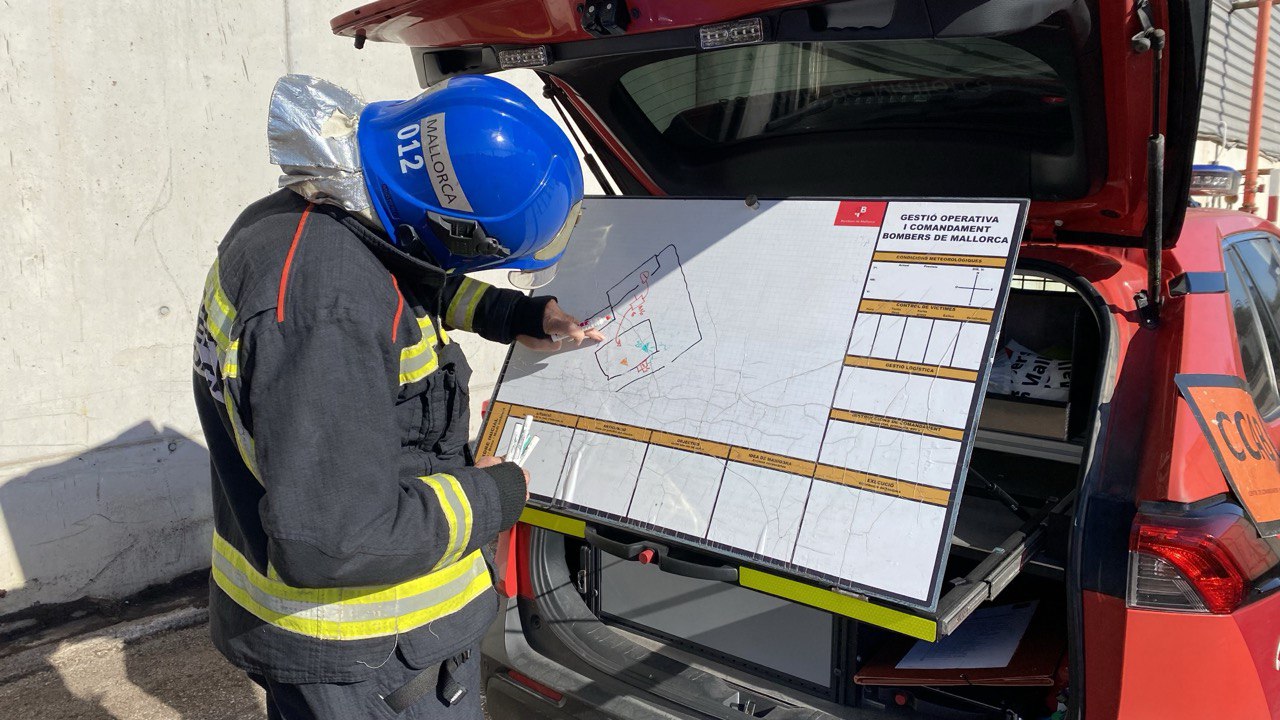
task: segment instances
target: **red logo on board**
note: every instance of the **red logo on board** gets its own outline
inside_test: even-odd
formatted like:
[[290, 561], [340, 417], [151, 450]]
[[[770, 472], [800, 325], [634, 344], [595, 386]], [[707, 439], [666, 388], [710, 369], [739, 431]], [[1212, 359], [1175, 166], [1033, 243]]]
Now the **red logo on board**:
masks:
[[887, 209], [887, 202], [881, 201], [840, 201], [834, 224], [838, 226], [860, 226], [877, 227], [881, 225]]

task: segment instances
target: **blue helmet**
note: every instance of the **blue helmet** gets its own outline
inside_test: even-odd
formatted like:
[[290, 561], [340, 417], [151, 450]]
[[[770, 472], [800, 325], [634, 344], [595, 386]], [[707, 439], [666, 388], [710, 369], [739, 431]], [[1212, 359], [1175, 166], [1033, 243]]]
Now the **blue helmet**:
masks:
[[430, 259], [447, 271], [460, 273], [502, 267], [525, 271], [526, 288], [548, 281], [582, 209], [583, 179], [577, 156], [567, 136], [531, 99], [513, 85], [493, 77], [480, 75], [449, 78], [410, 100], [370, 103], [361, 114], [356, 133], [365, 181], [373, 207], [392, 241], [404, 247], [418, 237]]

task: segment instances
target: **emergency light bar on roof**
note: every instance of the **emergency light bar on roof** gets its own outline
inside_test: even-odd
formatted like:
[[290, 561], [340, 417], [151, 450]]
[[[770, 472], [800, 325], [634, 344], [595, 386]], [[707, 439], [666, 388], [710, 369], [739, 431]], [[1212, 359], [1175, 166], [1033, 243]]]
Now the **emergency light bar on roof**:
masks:
[[1204, 196], [1238, 196], [1241, 179], [1241, 174], [1231, 167], [1215, 164], [1193, 165], [1190, 191], [1191, 195]]
[[759, 17], [704, 26], [699, 29], [700, 48], [706, 50], [759, 43], [764, 40], [763, 20]]
[[550, 55], [549, 48], [543, 44], [538, 46], [503, 50], [498, 50], [498, 59], [500, 67], [505, 70], [509, 69], [539, 67], [548, 65], [550, 61]]

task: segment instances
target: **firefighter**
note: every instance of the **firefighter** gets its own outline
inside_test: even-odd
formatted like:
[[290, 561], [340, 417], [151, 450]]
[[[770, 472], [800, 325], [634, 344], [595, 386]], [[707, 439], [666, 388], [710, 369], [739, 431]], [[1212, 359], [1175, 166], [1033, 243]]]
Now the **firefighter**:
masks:
[[540, 350], [558, 349], [551, 334], [600, 340], [559, 308], [556, 300], [493, 287], [466, 276], [474, 270], [512, 268], [512, 282], [527, 289], [548, 282], [580, 212], [584, 183], [574, 150], [559, 127], [514, 86], [486, 76], [452, 78], [411, 100], [364, 105], [349, 92], [313, 77], [286, 76], [273, 92], [268, 131], [272, 160], [282, 167], [281, 190], [245, 209], [223, 240], [205, 286], [195, 345], [195, 397], [211, 456], [214, 515], [210, 624], [215, 647], [266, 690], [270, 718], [479, 718], [479, 639], [499, 609], [485, 548], [518, 518], [526, 500], [528, 476], [515, 464], [491, 457], [473, 459], [468, 444], [469, 365], [453, 335], [463, 330], [500, 343], [520, 341]]

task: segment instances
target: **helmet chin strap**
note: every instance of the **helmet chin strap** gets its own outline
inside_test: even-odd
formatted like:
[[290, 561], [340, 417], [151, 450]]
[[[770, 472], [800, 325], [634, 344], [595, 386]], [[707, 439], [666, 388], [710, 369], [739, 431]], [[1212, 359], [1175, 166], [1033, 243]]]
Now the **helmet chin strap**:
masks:
[[446, 216], [428, 211], [427, 217], [431, 229], [438, 240], [454, 255], [462, 257], [478, 257], [487, 256], [501, 258], [509, 257], [512, 253], [495, 239], [487, 236], [480, 224], [474, 221]]
[[431, 310], [434, 323], [436, 344], [437, 348], [443, 347], [446, 342], [443, 335], [443, 296], [448, 279], [449, 273], [440, 267], [428, 251], [419, 234], [413, 227], [407, 224], [401, 224], [396, 227], [396, 241], [406, 252], [422, 261], [432, 270], [439, 274], [439, 281], [436, 291], [436, 300], [435, 307]]
[[407, 224], [401, 224], [395, 227], [394, 242], [410, 254], [428, 263], [444, 274], [444, 269], [439, 268], [436, 260], [430, 253], [415, 228]]

